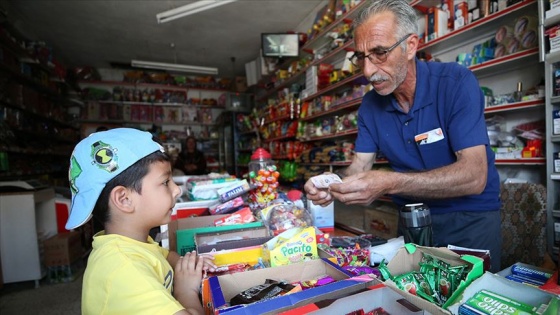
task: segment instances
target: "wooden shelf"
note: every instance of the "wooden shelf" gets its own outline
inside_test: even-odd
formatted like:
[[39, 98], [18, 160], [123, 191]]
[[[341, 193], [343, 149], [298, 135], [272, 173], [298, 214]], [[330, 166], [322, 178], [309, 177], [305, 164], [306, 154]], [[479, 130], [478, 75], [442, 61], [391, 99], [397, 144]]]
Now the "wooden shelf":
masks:
[[540, 158], [531, 158], [509, 159], [496, 159], [495, 162], [496, 165], [546, 165], [546, 158], [542, 157], [538, 157]]
[[331, 134], [323, 136], [308, 138], [310, 139], [298, 139], [302, 142], [307, 142], [323, 140], [336, 138], [348, 136], [357, 134], [357, 129], [353, 129], [347, 131], [335, 133], [336, 134]]
[[540, 100], [523, 101], [521, 102], [504, 104], [492, 106], [485, 108], [485, 114], [493, 113], [509, 111], [521, 110], [535, 108], [544, 108], [545, 104], [545, 99], [538, 99]]

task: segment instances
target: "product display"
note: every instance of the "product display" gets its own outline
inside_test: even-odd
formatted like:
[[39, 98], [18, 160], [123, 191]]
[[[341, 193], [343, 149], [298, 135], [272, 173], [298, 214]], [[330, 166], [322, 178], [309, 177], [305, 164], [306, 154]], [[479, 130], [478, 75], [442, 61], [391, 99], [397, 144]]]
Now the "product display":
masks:
[[[79, 127], [75, 122], [81, 120], [84, 125], [99, 122], [152, 126], [154, 135], [163, 141], [168, 154], [176, 158], [186, 135], [196, 135], [205, 154], [217, 164], [218, 176], [185, 176], [177, 206], [192, 202], [211, 202], [206, 206], [194, 209], [174, 209], [171, 223], [161, 227], [162, 246], [183, 254], [203, 248], [218, 261], [216, 271], [204, 272], [203, 283], [222, 276], [233, 276], [223, 288], [224, 301], [215, 300], [214, 292], [204, 293], [206, 311], [215, 314], [232, 313], [247, 306], [331, 285], [329, 290], [318, 294], [318, 301], [343, 299], [336, 291], [346, 289], [347, 278], [363, 284], [361, 292], [374, 286], [396, 286], [400, 300], [414, 304], [417, 297], [433, 305], [423, 311], [449, 312], [449, 303], [461, 303], [456, 314], [509, 313], [537, 313], [537, 309], [560, 305], [547, 295], [543, 302], [534, 304], [490, 286], [458, 298], [453, 294], [468, 287], [479, 275], [468, 276], [473, 265], [422, 252], [420, 261], [398, 257], [392, 264], [403, 268], [411, 263], [416, 270], [391, 274], [388, 266], [396, 251], [387, 259], [373, 260], [371, 247], [385, 244], [389, 240], [368, 234], [336, 237], [339, 225], [332, 225], [333, 235], [317, 223], [323, 213], [311, 213], [302, 186], [309, 178], [317, 188], [326, 190], [334, 183], [343, 183], [339, 171], [352, 163], [359, 121], [358, 108], [372, 86], [347, 59], [353, 54], [352, 20], [356, 18], [355, 8], [365, 7], [369, 1], [328, 1], [306, 33], [295, 33], [299, 39], [299, 57], [278, 64], [251, 89], [253, 106], [249, 111], [229, 114], [225, 106], [232, 79], [209, 76], [185, 76], [139, 71], [122, 72], [122, 81], [105, 81], [92, 69], [72, 69], [73, 74], [82, 78], [95, 77], [97, 81], [80, 81], [81, 95], [85, 101], [78, 114], [59, 106], [52, 96], [43, 101], [50, 89], [60, 89], [51, 73], [22, 62], [0, 41], [0, 74], [9, 71], [0, 104], [0, 179], [37, 175], [47, 178], [64, 171], [58, 157], [73, 147], [69, 144], [98, 126]], [[560, 49], [559, 25], [547, 25], [536, 15], [537, 1], [489, 1], [488, 6], [444, 0], [430, 9], [426, 3], [415, 5], [428, 27], [419, 37], [418, 58], [444, 62], [455, 61], [471, 69], [484, 85], [489, 144], [496, 154], [496, 162], [509, 175], [513, 173], [533, 179], [532, 174], [548, 168], [538, 179], [548, 183], [548, 212], [558, 208], [558, 175], [560, 171], [560, 110], [554, 97], [560, 96], [560, 62], [554, 52]], [[430, 199], [421, 199], [424, 203], [408, 204], [395, 212], [405, 244], [436, 251], [432, 239]], [[337, 268], [297, 281], [279, 276], [263, 278], [245, 287], [246, 278], [234, 278], [244, 273], [309, 263], [315, 261], [327, 261]], [[522, 286], [541, 287], [558, 274], [513, 264], [501, 278]], [[360, 232], [378, 224], [389, 234], [389, 216], [382, 213], [376, 222], [353, 214], [338, 203], [330, 209], [333, 220], [356, 220]], [[539, 25], [543, 25], [549, 38], [545, 44], [545, 80], [539, 75], [525, 76], [526, 64], [538, 63]], [[47, 266], [47, 277], [50, 283], [75, 281], [81, 265], [67, 264], [63, 266]], [[394, 314], [388, 300], [376, 299], [385, 304], [368, 307], [351, 303], [352, 310], [344, 314]], [[300, 203], [287, 201], [285, 191], [300, 190]], [[381, 151], [372, 169], [388, 168]], [[465, 30], [484, 31], [484, 38], [470, 39]], [[368, 208], [394, 203], [384, 196]], [[50, 50], [35, 42], [29, 52]], [[38, 61], [44, 68], [51, 62], [39, 53]], [[213, 242], [203, 243], [199, 238], [212, 232]], [[247, 310], [247, 315], [265, 312], [259, 307]], [[315, 271], [317, 266], [303, 268], [305, 275]], [[557, 251], [558, 240], [553, 237], [552, 251]], [[267, 312], [284, 305], [271, 303]], [[223, 135], [234, 130], [232, 140]], [[352, 298], [356, 293], [346, 292], [344, 297]], [[67, 179], [53, 179], [57, 185]], [[0, 26], [0, 36], [8, 31]], [[32, 43], [16, 42], [17, 47]], [[552, 214], [553, 226], [559, 219]], [[24, 145], [21, 134], [28, 134]], [[221, 124], [234, 128], [227, 131]], [[543, 9], [552, 9], [547, 2]], [[240, 230], [244, 233], [228, 234]]]

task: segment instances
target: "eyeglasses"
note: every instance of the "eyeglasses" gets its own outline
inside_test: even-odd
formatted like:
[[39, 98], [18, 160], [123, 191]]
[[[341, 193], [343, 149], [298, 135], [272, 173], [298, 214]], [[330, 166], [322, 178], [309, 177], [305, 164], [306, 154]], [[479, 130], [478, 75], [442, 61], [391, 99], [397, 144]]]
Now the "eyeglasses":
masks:
[[372, 64], [380, 64], [386, 61], [389, 53], [405, 40], [413, 34], [408, 34], [405, 36], [390, 47], [385, 49], [381, 49], [375, 48], [370, 54], [366, 55], [361, 52], [355, 52], [348, 60], [355, 66], [362, 69], [365, 64], [366, 57]]

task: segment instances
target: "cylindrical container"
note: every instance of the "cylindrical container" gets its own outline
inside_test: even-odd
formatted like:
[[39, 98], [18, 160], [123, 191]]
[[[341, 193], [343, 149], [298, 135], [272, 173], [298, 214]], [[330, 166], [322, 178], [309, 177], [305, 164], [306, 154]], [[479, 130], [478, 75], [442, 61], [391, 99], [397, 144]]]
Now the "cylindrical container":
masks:
[[274, 168], [275, 170], [274, 162], [269, 152], [262, 148], [257, 148], [253, 153], [250, 161], [248, 165], [251, 176], [257, 176], [260, 169], [261, 170], [265, 170], [269, 168]]
[[400, 220], [401, 228], [404, 238], [405, 243], [413, 243], [421, 246], [425, 246], [429, 247], [433, 245], [432, 232], [432, 223], [430, 209], [422, 203], [417, 203], [413, 204], [408, 204], [400, 209]]

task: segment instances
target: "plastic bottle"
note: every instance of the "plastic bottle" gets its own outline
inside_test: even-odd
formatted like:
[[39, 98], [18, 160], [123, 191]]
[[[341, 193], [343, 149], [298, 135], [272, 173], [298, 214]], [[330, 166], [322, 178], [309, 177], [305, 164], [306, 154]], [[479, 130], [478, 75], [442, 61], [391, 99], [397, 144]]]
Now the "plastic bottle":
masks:
[[433, 245], [432, 232], [432, 223], [430, 209], [422, 203], [416, 203], [414, 204], [408, 204], [400, 209], [400, 222], [405, 243], [413, 243], [422, 246], [430, 247]]

